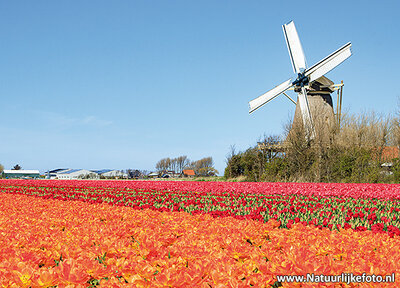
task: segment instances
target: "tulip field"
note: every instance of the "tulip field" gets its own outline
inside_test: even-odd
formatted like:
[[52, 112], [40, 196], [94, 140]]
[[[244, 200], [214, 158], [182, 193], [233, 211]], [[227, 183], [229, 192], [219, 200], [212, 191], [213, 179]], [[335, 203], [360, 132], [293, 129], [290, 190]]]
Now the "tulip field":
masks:
[[278, 281], [278, 275], [339, 275], [343, 273], [378, 275], [400, 275], [400, 185], [390, 184], [284, 183], [250, 183], [171, 181], [95, 181], [73, 180], [0, 180], [0, 287], [384, 287], [400, 287], [397, 281], [393, 283], [288, 283]]

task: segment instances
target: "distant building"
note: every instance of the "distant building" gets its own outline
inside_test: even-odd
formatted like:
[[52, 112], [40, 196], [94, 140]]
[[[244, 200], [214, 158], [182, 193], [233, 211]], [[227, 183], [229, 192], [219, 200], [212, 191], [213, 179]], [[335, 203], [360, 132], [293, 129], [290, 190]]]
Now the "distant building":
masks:
[[157, 172], [152, 172], [147, 175], [149, 178], [158, 178], [159, 177], [159, 173]]
[[395, 146], [387, 146], [382, 149], [380, 155], [378, 151], [378, 155], [376, 157], [380, 156], [381, 163], [382, 173], [386, 175], [392, 175], [393, 173], [392, 169], [394, 164], [394, 161], [399, 158], [399, 148]]
[[381, 161], [386, 162], [393, 163], [393, 160], [397, 158], [399, 158], [400, 152], [399, 153], [399, 148], [395, 146], [384, 146], [381, 152]]
[[103, 169], [101, 170], [90, 170], [93, 172], [97, 174], [101, 177], [108, 178], [128, 178], [128, 174], [123, 172], [119, 170]]
[[40, 174], [38, 170], [4, 170], [2, 173], [2, 177], [8, 179], [36, 179], [40, 177]]
[[58, 168], [60, 169], [49, 170], [44, 173], [46, 179], [56, 179], [57, 177], [57, 173], [59, 173], [69, 171], [73, 169], [63, 168]]
[[98, 174], [88, 170], [82, 169], [67, 169], [66, 171], [62, 171], [56, 174], [56, 178], [58, 179], [65, 180], [84, 179], [99, 179], [100, 177]]
[[182, 171], [182, 175], [185, 177], [194, 177], [195, 175], [195, 174], [194, 170], [188, 169], [186, 169]]
[[160, 173], [162, 179], [163, 178], [176, 178], [180, 176], [179, 174], [175, 173], [175, 171], [171, 170], [164, 170]]

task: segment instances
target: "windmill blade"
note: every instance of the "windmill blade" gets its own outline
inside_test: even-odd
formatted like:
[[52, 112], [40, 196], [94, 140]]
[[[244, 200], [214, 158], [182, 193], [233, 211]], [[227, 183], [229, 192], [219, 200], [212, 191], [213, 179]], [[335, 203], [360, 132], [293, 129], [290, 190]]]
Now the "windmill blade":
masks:
[[317, 79], [330, 71], [340, 64], [345, 60], [351, 56], [351, 44], [350, 42], [348, 43], [320, 61], [316, 64], [305, 71], [305, 76], [309, 76], [309, 81], [311, 82]]
[[300, 92], [298, 93], [300, 108], [303, 120], [303, 122], [307, 137], [312, 140], [315, 136], [314, 128], [310, 111], [307, 97], [307, 93], [305, 87], [302, 87]]
[[302, 46], [295, 26], [293, 21], [283, 25], [283, 29], [287, 46], [289, 51], [290, 56], [292, 63], [293, 69], [296, 74], [298, 74], [302, 72], [306, 69], [306, 62]]
[[249, 106], [250, 110], [249, 113], [253, 112], [273, 99], [291, 87], [292, 87], [291, 79], [288, 80], [275, 87], [257, 98], [252, 100], [249, 102]]

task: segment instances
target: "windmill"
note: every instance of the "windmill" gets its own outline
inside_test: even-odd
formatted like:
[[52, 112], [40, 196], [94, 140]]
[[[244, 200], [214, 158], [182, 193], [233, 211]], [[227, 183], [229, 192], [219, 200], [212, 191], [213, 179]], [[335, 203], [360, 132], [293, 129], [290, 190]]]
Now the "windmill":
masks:
[[[291, 78], [265, 93], [249, 102], [250, 114], [273, 99], [281, 94], [283, 94], [290, 98], [284, 91], [291, 89], [298, 93], [298, 100], [296, 106], [295, 119], [299, 117], [296, 114], [301, 114], [302, 122], [305, 129], [307, 139], [312, 140], [315, 136], [314, 120], [318, 115], [312, 116], [311, 112], [315, 112], [321, 109], [323, 110], [330, 109], [333, 117], [333, 110], [332, 99], [330, 95], [335, 89], [333, 82], [324, 76], [327, 73], [351, 56], [351, 44], [350, 42], [340, 48], [311, 67], [307, 68], [306, 61], [299, 37], [293, 21], [283, 25], [283, 30], [290, 57], [294, 72], [297, 76], [293, 82]], [[310, 109], [310, 101], [312, 106], [313, 109]]]

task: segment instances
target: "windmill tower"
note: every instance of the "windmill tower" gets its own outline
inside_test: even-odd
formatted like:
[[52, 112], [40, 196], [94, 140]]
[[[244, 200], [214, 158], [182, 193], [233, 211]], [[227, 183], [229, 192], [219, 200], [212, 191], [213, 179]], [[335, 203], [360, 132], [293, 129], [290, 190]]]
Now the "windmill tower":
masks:
[[[323, 76], [308, 84], [307, 93], [307, 99], [312, 121], [312, 133], [316, 133], [312, 137], [316, 137], [321, 142], [327, 144], [330, 142], [330, 136], [332, 132], [337, 126], [337, 121], [335, 117], [331, 93], [333, 93], [335, 89], [334, 83], [329, 79]], [[291, 128], [295, 130], [304, 127], [300, 106], [297, 102], [292, 126]]]
[[322, 129], [326, 131], [335, 123], [335, 119], [331, 94], [335, 89], [333, 82], [324, 76], [327, 73], [351, 56], [351, 43], [349, 42], [311, 67], [307, 68], [306, 61], [299, 37], [293, 21], [283, 25], [283, 30], [290, 57], [294, 72], [297, 76], [293, 82], [291, 78], [255, 99], [249, 102], [250, 114], [279, 95], [283, 94], [290, 98], [284, 91], [294, 90], [298, 95], [293, 126], [302, 125], [305, 131], [307, 140], [313, 140], [316, 135], [315, 124], [325, 123]]

